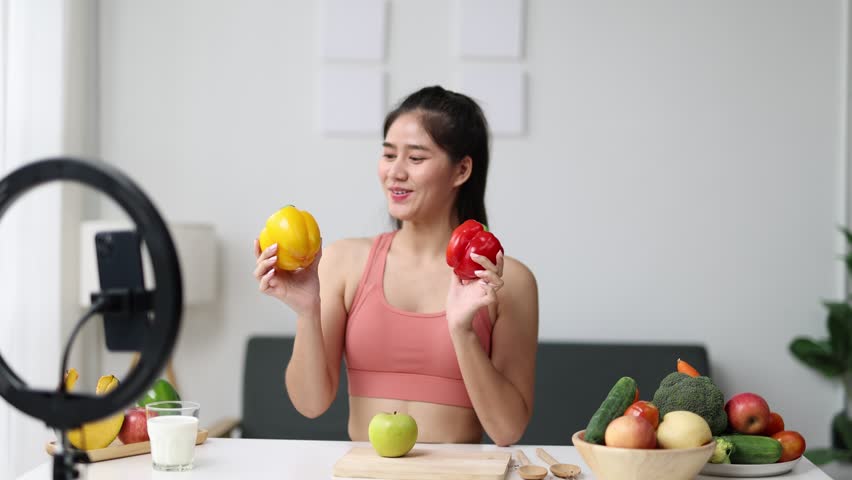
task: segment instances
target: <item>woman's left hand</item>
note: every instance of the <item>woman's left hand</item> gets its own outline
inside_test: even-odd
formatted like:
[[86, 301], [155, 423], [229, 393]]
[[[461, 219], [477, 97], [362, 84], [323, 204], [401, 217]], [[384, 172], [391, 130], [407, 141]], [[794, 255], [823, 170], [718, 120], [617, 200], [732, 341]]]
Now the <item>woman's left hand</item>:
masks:
[[476, 271], [477, 280], [461, 280], [456, 275], [452, 275], [446, 303], [446, 314], [449, 328], [451, 332], [460, 330], [465, 331], [471, 331], [474, 315], [480, 308], [491, 305], [497, 301], [496, 293], [504, 284], [502, 277], [504, 261], [502, 250], [496, 256], [496, 265], [485, 256], [474, 254], [470, 257], [484, 268]]

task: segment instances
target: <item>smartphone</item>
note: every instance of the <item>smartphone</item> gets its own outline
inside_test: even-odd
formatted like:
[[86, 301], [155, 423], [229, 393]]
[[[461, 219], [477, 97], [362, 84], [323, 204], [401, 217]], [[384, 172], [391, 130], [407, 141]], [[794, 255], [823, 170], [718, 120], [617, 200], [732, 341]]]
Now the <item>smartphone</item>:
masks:
[[[111, 289], [144, 290], [144, 277], [142, 264], [141, 237], [136, 230], [98, 232], [95, 236], [95, 244], [101, 292]], [[103, 316], [105, 336], [107, 349], [111, 351], [141, 351], [148, 326], [148, 311], [135, 311], [133, 312], [104, 312]]]

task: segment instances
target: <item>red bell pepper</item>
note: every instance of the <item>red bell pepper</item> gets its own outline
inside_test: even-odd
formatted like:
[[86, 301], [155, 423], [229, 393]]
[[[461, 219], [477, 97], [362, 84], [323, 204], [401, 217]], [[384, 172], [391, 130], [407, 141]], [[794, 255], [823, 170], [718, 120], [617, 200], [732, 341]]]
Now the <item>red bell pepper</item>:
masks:
[[486, 226], [475, 220], [471, 219], [464, 222], [455, 229], [447, 246], [446, 257], [448, 265], [453, 268], [456, 275], [463, 280], [472, 280], [478, 278], [473, 272], [485, 269], [480, 264], [476, 262], [469, 256], [472, 252], [486, 257], [496, 265], [497, 253], [503, 251], [503, 247], [493, 233], [489, 232]]

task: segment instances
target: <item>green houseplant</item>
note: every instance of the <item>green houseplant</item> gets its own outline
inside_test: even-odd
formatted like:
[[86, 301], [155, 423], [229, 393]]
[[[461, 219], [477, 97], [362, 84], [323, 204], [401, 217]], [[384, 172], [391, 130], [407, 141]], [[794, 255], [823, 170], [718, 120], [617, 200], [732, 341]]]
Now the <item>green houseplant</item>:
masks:
[[[816, 464], [823, 464], [835, 460], [852, 461], [852, 303], [852, 295], [847, 294], [845, 301], [835, 302], [823, 302], [827, 309], [827, 321], [828, 339], [815, 339], [804, 337], [797, 337], [790, 344], [789, 349], [797, 359], [826, 377], [839, 379], [844, 387], [845, 401], [845, 408], [834, 416], [832, 422], [833, 448], [808, 449], [805, 456]], [[852, 248], [845, 258], [847, 274], [852, 273]], [[848, 249], [852, 244], [852, 232], [843, 227]]]

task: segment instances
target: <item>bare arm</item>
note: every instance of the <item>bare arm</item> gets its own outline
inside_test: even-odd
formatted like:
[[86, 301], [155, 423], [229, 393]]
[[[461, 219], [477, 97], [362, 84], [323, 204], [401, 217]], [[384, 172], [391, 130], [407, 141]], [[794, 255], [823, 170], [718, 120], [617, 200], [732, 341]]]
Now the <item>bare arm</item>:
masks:
[[346, 272], [344, 260], [346, 256], [346, 240], [328, 246], [309, 267], [297, 272], [288, 272], [275, 268], [275, 248], [261, 252], [256, 241], [255, 248], [257, 263], [255, 273], [261, 291], [280, 300], [292, 308], [297, 315], [295, 343], [285, 376], [286, 387], [290, 398], [296, 409], [304, 416], [314, 418], [325, 412], [335, 398], [338, 386], [346, 318], [343, 296]]
[[341, 358], [343, 351], [346, 317], [344, 302], [345, 269], [340, 267], [345, 265], [345, 241], [330, 245], [323, 253], [323, 257], [318, 269], [320, 290], [315, 308], [309, 309], [297, 319], [294, 349], [286, 370], [285, 378], [288, 394], [296, 409], [303, 415], [310, 418], [316, 418], [327, 410], [336, 396], [339, 383]]
[[471, 329], [454, 329], [451, 333], [461, 372], [475, 411], [486, 432], [497, 445], [504, 446], [516, 443], [522, 436], [531, 418], [534, 393], [535, 366], [538, 332], [538, 310], [537, 287], [533, 274], [521, 263], [508, 258], [505, 263], [504, 285], [497, 293], [497, 316], [492, 333], [492, 350], [489, 358]]

